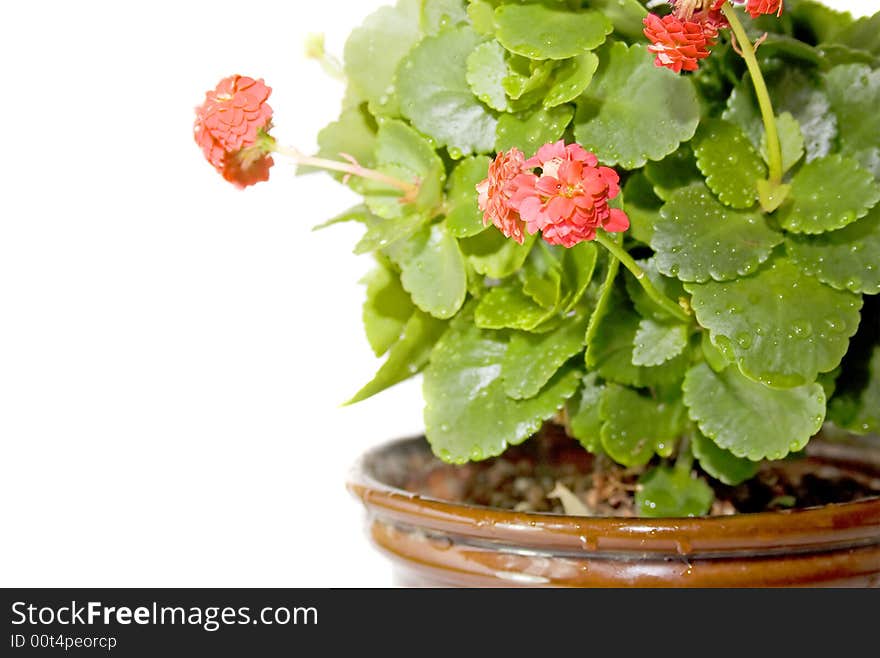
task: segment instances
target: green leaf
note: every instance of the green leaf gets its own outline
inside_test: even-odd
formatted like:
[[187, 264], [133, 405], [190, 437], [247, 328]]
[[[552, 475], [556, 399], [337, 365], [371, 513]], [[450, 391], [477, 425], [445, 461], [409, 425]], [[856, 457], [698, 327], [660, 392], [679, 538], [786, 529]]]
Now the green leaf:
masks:
[[[833, 150], [837, 134], [837, 119], [831, 108], [828, 97], [820, 86], [820, 82], [807, 70], [781, 62], [763, 66], [763, 72], [770, 94], [774, 110], [778, 114], [789, 112], [799, 124], [805, 142], [806, 158], [808, 162], [816, 158], [825, 156]], [[740, 126], [749, 137], [755, 146], [759, 147], [764, 130], [763, 124], [750, 77], [747, 73], [729, 96], [727, 108], [721, 117]]]
[[534, 434], [545, 420], [553, 416], [576, 391], [581, 375], [577, 370], [568, 369], [558, 372], [536, 396], [526, 400], [516, 400], [506, 395], [501, 377], [502, 363], [507, 346], [497, 333], [481, 330], [463, 313], [437, 344], [424, 375], [423, 392], [426, 403], [424, 414], [427, 438], [435, 453], [444, 461], [456, 463], [483, 459], [500, 454], [510, 445], [519, 444]]
[[545, 92], [545, 87], [549, 84], [556, 65], [555, 61], [534, 61], [524, 57], [512, 55], [508, 59], [509, 72], [503, 83], [505, 90], [510, 98], [519, 102], [527, 107], [537, 101], [537, 95], [543, 96]]
[[815, 43], [823, 43], [832, 40], [842, 31], [850, 26], [853, 20], [849, 12], [838, 12], [818, 2], [808, 1], [799, 1], [792, 8], [786, 7], [787, 10], [798, 25], [799, 31], [807, 32], [812, 38], [808, 42]]
[[738, 457], [756, 461], [764, 459], [781, 459], [789, 453], [801, 450], [809, 440], [821, 427], [824, 420], [826, 399], [821, 385], [814, 383], [783, 390], [771, 388], [745, 377], [733, 366], [717, 374], [707, 364], [699, 364], [688, 370], [683, 387], [685, 404], [692, 420], [696, 422], [704, 435], [709, 438], [719, 447]]
[[528, 236], [522, 245], [511, 239], [507, 238], [499, 231], [495, 227], [471, 237], [465, 238], [460, 241], [461, 249], [471, 266], [480, 274], [494, 278], [501, 279], [511, 275], [522, 267], [535, 241], [535, 236]]
[[723, 283], [686, 284], [685, 288], [692, 293], [692, 305], [700, 324], [710, 330], [713, 343], [726, 354], [735, 358], [740, 370], [748, 377], [774, 387], [794, 387], [813, 382], [819, 373], [831, 371], [839, 364], [860, 322], [861, 298], [851, 293], [835, 290], [804, 274], [787, 259], [777, 257], [753, 276]]
[[446, 221], [450, 233], [455, 237], [459, 238], [475, 235], [482, 232], [486, 227], [483, 222], [483, 216], [478, 207], [478, 196], [476, 190], [476, 185], [486, 178], [491, 159], [485, 156], [473, 156], [460, 161], [450, 175], [447, 192], [447, 205], [448, 209]]
[[[845, 420], [844, 426], [847, 430], [861, 434], [880, 433], [880, 346], [875, 346], [867, 366], [867, 380], [863, 388], [855, 395], [848, 395], [851, 408]], [[840, 422], [835, 417], [835, 423]]]
[[515, 399], [526, 399], [537, 395], [554, 374], [572, 357], [583, 350], [587, 315], [582, 313], [565, 319], [559, 327], [546, 333], [538, 334], [523, 332], [514, 332], [511, 336], [509, 344], [502, 363], [502, 377], [506, 394]]
[[433, 138], [440, 145], [448, 145], [450, 154], [454, 159], [472, 153], [489, 152], [494, 145], [496, 121], [489, 110], [475, 98], [467, 81], [467, 59], [481, 41], [481, 37], [469, 27], [461, 27], [443, 31], [436, 36], [426, 37], [401, 61], [396, 78], [401, 111], [419, 130]]
[[642, 318], [634, 339], [633, 364], [637, 366], [658, 366], [681, 354], [688, 345], [688, 329], [686, 325], [675, 323], [664, 323], [648, 318]]
[[695, 184], [674, 192], [662, 210], [650, 244], [656, 252], [655, 259], [658, 271], [668, 276], [676, 277], [683, 281], [702, 282], [712, 279], [722, 281], [749, 274], [769, 258], [774, 247], [783, 241], [783, 235], [770, 229], [761, 213], [729, 209], [720, 204], [703, 184]]
[[867, 51], [880, 56], [880, 11], [870, 16], [862, 17], [834, 36], [837, 40], [852, 48]]
[[418, 373], [428, 362], [432, 350], [447, 324], [419, 311], [415, 311], [407, 323], [402, 336], [391, 348], [387, 359], [373, 379], [360, 390], [346, 404], [352, 404], [368, 398]]
[[368, 208], [363, 204], [359, 204], [354, 206], [326, 221], [313, 227], [311, 231], [319, 231], [336, 224], [354, 221], [366, 224], [370, 221], [374, 219]]
[[487, 36], [494, 36], [495, 30], [494, 8], [491, 3], [484, 0], [470, 0], [467, 10], [468, 16], [472, 23], [474, 29], [481, 34]]
[[604, 378], [617, 383], [638, 387], [673, 384], [683, 376], [687, 363], [686, 354], [682, 354], [656, 367], [646, 367], [634, 365], [635, 340], [641, 319], [623, 299], [623, 295], [616, 291], [609, 302], [607, 311], [597, 324], [595, 334], [587, 334], [587, 363]]
[[561, 288], [563, 296], [562, 304], [564, 312], [570, 312], [584, 295], [592, 279], [598, 256], [598, 250], [592, 242], [581, 242], [573, 247], [565, 249], [562, 258], [562, 275]]
[[555, 309], [560, 302], [562, 278], [562, 267], [560, 258], [546, 242], [541, 241], [530, 251], [529, 256], [519, 274], [524, 292], [538, 304], [549, 309]]
[[645, 465], [658, 452], [666, 452], [667, 446], [672, 444], [680, 437], [687, 416], [679, 400], [674, 403], [660, 402], [644, 396], [631, 389], [613, 384], [608, 384], [600, 402], [600, 416], [604, 422], [601, 431], [602, 446], [608, 455], [617, 462], [629, 467]]
[[868, 149], [880, 147], [880, 82], [880, 69], [872, 69], [868, 65], [852, 64], [834, 68], [825, 75], [825, 81], [831, 106], [838, 119], [838, 128], [842, 152], [855, 156]]
[[367, 230], [354, 248], [354, 254], [364, 254], [391, 246], [396, 242], [412, 236], [430, 220], [427, 214], [411, 213], [387, 218], [381, 218], [373, 216], [367, 221]]
[[756, 181], [766, 177], [767, 170], [760, 155], [737, 125], [720, 119], [714, 119], [703, 123], [697, 133], [694, 149], [698, 167], [706, 179], [706, 184], [716, 195], [723, 204], [734, 208], [745, 209], [752, 207], [757, 199]]
[[575, 100], [589, 85], [598, 67], [599, 59], [594, 53], [588, 52], [565, 61], [556, 71], [553, 82], [543, 100], [543, 108], [551, 108]]
[[837, 289], [874, 295], [880, 293], [880, 204], [865, 217], [845, 228], [815, 236], [789, 235], [786, 242], [786, 249], [791, 258], [804, 272]]
[[443, 187], [446, 177], [443, 162], [432, 146], [425, 138], [402, 121], [396, 120], [384, 120], [379, 127], [376, 142], [376, 158], [379, 164], [400, 167], [415, 174], [419, 182], [419, 193], [414, 205], [421, 211], [432, 212], [443, 199]]
[[706, 362], [715, 372], [721, 372], [734, 363], [732, 356], [730, 358], [713, 344], [709, 332], [701, 332], [701, 350]]
[[639, 488], [635, 495], [635, 502], [641, 517], [656, 518], [697, 517], [708, 515], [715, 497], [713, 489], [701, 478], [692, 476], [687, 470], [674, 467], [657, 466], [646, 473], [639, 480]]
[[410, 238], [396, 242], [389, 250], [389, 256], [401, 267], [401, 284], [410, 294], [414, 303], [422, 310], [441, 319], [453, 317], [463, 303], [467, 292], [467, 280], [464, 260], [456, 240], [447, 231], [443, 222], [424, 228]]
[[[797, 121], [788, 111], [776, 117], [777, 130], [781, 149], [783, 174], [789, 171], [804, 155], [804, 139]], [[760, 149], [762, 158], [769, 163], [768, 146], [765, 132], [761, 137]]]
[[[642, 286], [631, 273], [626, 273], [625, 282], [627, 291], [638, 313], [645, 318], [663, 322], [675, 320], [666, 309], [660, 306], [647, 294]], [[652, 258], [636, 261], [648, 279], [661, 294], [670, 299], [679, 302], [688, 297], [680, 281], [673, 278], [666, 277], [659, 273], [656, 266], [656, 258]]]
[[654, 67], [651, 54], [642, 46], [629, 47], [617, 41], [601, 53], [600, 64], [593, 81], [578, 102], [578, 110], [575, 119], [575, 138], [588, 150], [593, 151], [604, 164], [632, 169], [643, 166], [647, 160], [660, 160], [677, 149], [679, 144], [693, 137], [699, 121], [700, 108], [693, 85], [687, 77], [677, 75], [668, 69]]
[[601, 435], [602, 420], [600, 413], [600, 403], [605, 390], [604, 386], [597, 383], [598, 373], [588, 373], [583, 379], [581, 393], [577, 401], [572, 400], [569, 406], [569, 425], [573, 435], [585, 449], [594, 454], [602, 452]]
[[522, 289], [517, 283], [514, 282], [491, 288], [479, 301], [474, 314], [477, 326], [488, 329], [499, 329], [510, 328], [528, 331], [534, 329], [554, 313], [553, 309], [546, 309], [533, 301]]
[[505, 58], [505, 49], [495, 41], [488, 41], [477, 46], [475, 50], [468, 56], [466, 76], [469, 85], [474, 95], [481, 101], [490, 107], [501, 112], [509, 110], [509, 103], [503, 83], [508, 74], [508, 68]]
[[363, 306], [362, 317], [366, 335], [374, 354], [378, 357], [383, 355], [400, 337], [404, 327], [413, 314], [415, 308], [409, 296], [403, 288], [397, 274], [380, 262], [361, 280], [366, 286], [367, 298]]
[[497, 125], [497, 136], [495, 147], [496, 151], [505, 151], [513, 147], [518, 148], [527, 154], [532, 154], [545, 143], [557, 141], [562, 135], [573, 117], [574, 110], [569, 104], [549, 109], [542, 109], [532, 112], [513, 114], [503, 114], [500, 118]]
[[511, 52], [536, 60], [552, 59], [557, 60], [570, 58], [596, 48], [604, 42], [613, 29], [610, 21], [601, 13], [594, 11], [575, 12], [540, 4], [506, 4], [495, 9], [496, 36], [499, 42]]
[[422, 0], [421, 19], [421, 25], [423, 32], [427, 35], [434, 35], [443, 30], [469, 22], [464, 0]]
[[644, 38], [643, 32], [644, 26], [643, 21], [647, 13], [645, 7], [637, 0], [591, 0], [590, 6], [600, 11], [612, 22], [614, 31], [632, 41], [638, 41]]
[[599, 290], [595, 307], [588, 323], [585, 340], [586, 344], [585, 361], [588, 370], [594, 370], [600, 357], [597, 351], [596, 339], [602, 323], [609, 311], [617, 301], [615, 297], [615, 280], [620, 267], [620, 260], [609, 255], [607, 268], [604, 279]]
[[760, 468], [760, 463], [736, 456], [732, 453], [719, 447], [710, 439], [697, 432], [692, 436], [691, 447], [694, 455], [699, 462], [702, 469], [712, 477], [730, 486], [735, 486], [755, 476]]
[[654, 232], [655, 225], [659, 218], [659, 212], [662, 202], [653, 189], [651, 182], [642, 171], [633, 174], [628, 178], [623, 188], [623, 196], [626, 212], [630, 220], [630, 236], [644, 244], [649, 244]]
[[394, 7], [382, 7], [366, 18], [362, 25], [351, 32], [344, 49], [344, 69], [350, 86], [356, 89], [359, 95], [369, 101], [370, 110], [374, 115], [397, 116], [398, 110], [395, 89], [395, 74], [398, 64], [421, 37], [419, 22], [421, 0], [400, 0]]
[[697, 167], [695, 157], [690, 145], [684, 145], [658, 162], [648, 162], [643, 171], [645, 177], [649, 180], [653, 187], [653, 192], [656, 197], [665, 201], [669, 199], [676, 190], [690, 185], [694, 182], [703, 182], [703, 175]]
[[842, 228], [862, 217], [880, 200], [880, 186], [871, 173], [863, 169], [854, 161], [837, 153], [805, 164], [792, 179], [788, 200], [779, 210], [777, 216], [781, 225], [790, 232], [815, 234]]
[[[365, 167], [371, 167], [376, 163], [374, 154], [376, 138], [375, 130], [368, 120], [366, 113], [359, 107], [352, 107], [343, 110], [338, 120], [329, 124], [318, 133], [317, 139], [319, 147], [318, 156], [329, 159], [340, 159], [340, 153], [345, 153], [352, 156]], [[307, 169], [312, 172], [318, 169]], [[337, 174], [341, 178], [343, 174]]]

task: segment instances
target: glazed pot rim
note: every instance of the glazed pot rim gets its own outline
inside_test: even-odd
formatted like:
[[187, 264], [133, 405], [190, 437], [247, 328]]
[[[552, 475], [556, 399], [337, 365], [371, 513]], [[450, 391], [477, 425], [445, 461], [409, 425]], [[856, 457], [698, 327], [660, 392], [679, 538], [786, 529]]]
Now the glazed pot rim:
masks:
[[[425, 444], [425, 436], [412, 436], [386, 442], [366, 451], [351, 468], [348, 489], [363, 502], [371, 514], [396, 525], [426, 532], [497, 544], [508, 544], [531, 550], [582, 554], [587, 551], [641, 554], [649, 553], [726, 556], [748, 551], [753, 554], [768, 554], [880, 544], [880, 495], [851, 502], [796, 509], [738, 514], [726, 516], [648, 518], [598, 516], [594, 517], [516, 511], [445, 500], [413, 493], [382, 481], [374, 474], [376, 462], [395, 452]], [[864, 461], [880, 468], [880, 447], [857, 441], [853, 443], [825, 443], [811, 446], [810, 453], [841, 462], [857, 461], [860, 454], [865, 453]]]

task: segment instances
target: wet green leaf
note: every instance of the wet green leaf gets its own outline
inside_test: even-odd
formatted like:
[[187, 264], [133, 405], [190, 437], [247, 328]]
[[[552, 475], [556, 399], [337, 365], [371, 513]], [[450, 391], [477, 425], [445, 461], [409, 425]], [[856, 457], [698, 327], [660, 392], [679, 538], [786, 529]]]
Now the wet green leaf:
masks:
[[523, 332], [513, 332], [502, 363], [502, 377], [506, 394], [515, 399], [526, 399], [537, 395], [550, 379], [569, 359], [583, 350], [585, 332], [588, 314], [582, 313], [565, 319], [556, 329], [542, 334]]
[[826, 399], [821, 385], [814, 383], [784, 390], [771, 388], [745, 377], [733, 366], [718, 374], [705, 364], [698, 364], [688, 371], [684, 384], [684, 401], [690, 416], [699, 426], [702, 433], [718, 446], [738, 457], [755, 461], [766, 459], [780, 459], [791, 452], [801, 450], [812, 436], [820, 429], [824, 420]]
[[610, 21], [602, 14], [596, 11], [570, 11], [564, 8], [540, 4], [503, 4], [495, 10], [496, 36], [499, 42], [511, 52], [536, 60], [552, 59], [557, 60], [571, 58], [594, 49], [603, 43], [613, 29]]
[[805, 276], [789, 259], [777, 257], [754, 275], [734, 281], [684, 284], [692, 296], [692, 305], [700, 325], [710, 330], [713, 343], [727, 355], [735, 358], [740, 370], [750, 378], [775, 387], [794, 387], [815, 382], [818, 373], [831, 371], [839, 364], [860, 322], [861, 297], [851, 293], [836, 290], [811, 277]]
[[589, 373], [584, 376], [580, 394], [577, 398], [572, 400], [569, 406], [569, 426], [574, 437], [589, 451], [595, 454], [603, 451], [601, 443], [601, 433], [602, 421], [600, 413], [600, 403], [606, 387], [597, 383], [598, 377], [597, 373]]
[[473, 268], [480, 274], [498, 279], [502, 279], [514, 273], [522, 267], [535, 241], [534, 236], [526, 237], [522, 245], [511, 239], [505, 237], [497, 228], [492, 227], [487, 230], [471, 237], [465, 238], [460, 241], [461, 250]]
[[352, 31], [345, 45], [344, 53], [345, 71], [350, 86], [356, 89], [361, 97], [368, 100], [371, 112], [376, 115], [397, 116], [398, 106], [395, 85], [395, 74], [398, 64], [422, 36], [419, 25], [421, 0], [399, 0], [395, 6], [382, 7], [366, 18], [362, 26]]
[[416, 310], [405, 326], [402, 337], [390, 349], [387, 359], [373, 379], [354, 395], [347, 405], [364, 400], [416, 374], [427, 364], [434, 345], [445, 329], [446, 323], [420, 311]]
[[649, 160], [660, 160], [675, 150], [681, 142], [689, 140], [696, 132], [700, 110], [695, 90], [689, 79], [675, 74], [670, 70], [655, 67], [650, 53], [642, 46], [629, 47], [617, 41], [600, 53], [600, 65], [592, 82], [578, 101], [578, 110], [575, 119], [575, 138], [587, 149], [594, 152], [603, 163], [610, 166], [617, 165], [630, 169], [641, 167]]
[[769, 228], [761, 212], [736, 210], [722, 206], [703, 184], [696, 184], [677, 190], [660, 212], [660, 218], [650, 244], [656, 252], [655, 261], [660, 273], [686, 281], [704, 282], [713, 279], [719, 281], [735, 279], [755, 271], [759, 265], [769, 258], [774, 247], [783, 241], [783, 235]]
[[490, 107], [501, 112], [509, 110], [509, 103], [503, 83], [509, 72], [505, 57], [505, 50], [495, 41], [488, 41], [477, 46], [467, 58], [467, 68], [466, 77], [473, 94], [481, 101]]
[[786, 230], [797, 233], [815, 234], [842, 228], [862, 217], [880, 200], [880, 186], [871, 173], [863, 169], [854, 161], [837, 153], [805, 164], [793, 177], [787, 200], [777, 212], [778, 221]]
[[[783, 174], [788, 172], [804, 155], [804, 139], [797, 121], [790, 113], [786, 112], [776, 117], [777, 129], [779, 137], [782, 159], [782, 166]], [[760, 151], [765, 162], [769, 162], [768, 148], [767, 144], [766, 133], [761, 136]]]
[[465, 0], [422, 0], [421, 19], [422, 31], [427, 35], [435, 35], [443, 30], [466, 23], [468, 19]]
[[506, 284], [492, 288], [480, 299], [475, 311], [475, 321], [478, 327], [489, 329], [501, 329], [508, 328], [528, 331], [534, 329], [554, 313], [554, 309], [547, 309], [541, 306], [528, 296], [516, 282], [511, 282]]
[[447, 193], [447, 216], [446, 221], [448, 229], [453, 236], [458, 238], [471, 236], [482, 232], [486, 227], [483, 222], [483, 217], [478, 206], [478, 196], [476, 190], [476, 185], [486, 178], [491, 159], [485, 156], [475, 156], [461, 160], [453, 170], [449, 178]]
[[419, 130], [435, 139], [438, 144], [448, 146], [450, 155], [455, 158], [472, 153], [490, 152], [494, 145], [496, 120], [488, 108], [479, 102], [472, 92], [467, 80], [467, 59], [481, 41], [481, 37], [469, 27], [460, 27], [443, 31], [436, 36], [426, 37], [401, 61], [397, 74], [397, 85], [401, 111]]
[[556, 70], [553, 81], [543, 100], [543, 108], [551, 108], [575, 100], [589, 85], [598, 67], [599, 59], [594, 53], [588, 52], [565, 61]]
[[761, 157], [755, 148], [737, 125], [720, 119], [715, 119], [702, 123], [695, 138], [694, 152], [696, 156], [697, 166], [705, 177], [707, 185], [724, 205], [739, 209], [747, 209], [753, 206], [757, 199], [757, 181], [767, 177], [767, 170]]
[[639, 488], [635, 495], [635, 502], [641, 517], [656, 518], [698, 517], [708, 514], [714, 500], [714, 491], [702, 478], [693, 476], [689, 471], [674, 467], [658, 466], [645, 473], [639, 480]]
[[755, 476], [759, 469], [761, 463], [736, 456], [727, 450], [721, 448], [710, 439], [697, 432], [692, 436], [691, 447], [694, 455], [699, 462], [702, 469], [712, 477], [728, 485], [735, 486]]
[[666, 452], [666, 447], [677, 440], [683, 430], [686, 419], [686, 413], [680, 401], [672, 403], [659, 402], [628, 388], [609, 383], [605, 389], [600, 405], [600, 415], [603, 421], [601, 432], [602, 445], [606, 453], [617, 462], [629, 467], [645, 465], [657, 452]]
[[837, 289], [874, 295], [880, 293], [880, 204], [865, 217], [842, 229], [815, 236], [789, 235], [786, 241], [787, 251], [794, 263], [806, 273]]
[[454, 463], [478, 460], [501, 454], [508, 446], [521, 443], [537, 431], [545, 420], [551, 418], [576, 391], [582, 374], [576, 370], [566, 369], [558, 372], [536, 396], [526, 400], [516, 400], [506, 395], [501, 375], [502, 363], [507, 346], [498, 333], [479, 329], [467, 315], [463, 314], [453, 322], [452, 327], [437, 344], [424, 375], [423, 392], [426, 403], [425, 414], [426, 436], [434, 451], [442, 460]]
[[389, 251], [389, 255], [401, 269], [401, 284], [410, 294], [414, 303], [422, 310], [442, 319], [453, 317], [463, 303], [467, 292], [467, 281], [464, 260], [456, 240], [448, 232], [443, 222], [424, 228], [410, 238], [396, 242]]
[[505, 114], [500, 117], [497, 126], [497, 136], [495, 147], [496, 151], [506, 151], [514, 146], [528, 155], [535, 153], [539, 147], [549, 142], [555, 142], [561, 137], [573, 117], [574, 111], [568, 104], [556, 107], [517, 114]]
[[376, 357], [382, 356], [400, 337], [404, 327], [414, 312], [415, 308], [409, 296], [403, 288], [397, 274], [381, 262], [361, 280], [366, 286], [367, 297], [363, 306], [362, 317], [368, 341]]
[[681, 354], [688, 345], [688, 330], [686, 325], [678, 323], [666, 323], [647, 318], [641, 318], [634, 340], [634, 347], [632, 355], [633, 365], [640, 366], [658, 366]]

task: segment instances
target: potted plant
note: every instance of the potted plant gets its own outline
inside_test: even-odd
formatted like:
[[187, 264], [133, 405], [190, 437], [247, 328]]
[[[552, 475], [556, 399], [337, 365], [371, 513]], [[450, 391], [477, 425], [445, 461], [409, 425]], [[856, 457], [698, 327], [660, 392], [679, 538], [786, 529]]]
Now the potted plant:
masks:
[[860, 20], [807, 0], [677, 0], [646, 7], [636, 0], [534, 1], [400, 0], [370, 16], [347, 40], [343, 67], [314, 40], [310, 52], [349, 85], [340, 116], [319, 134], [320, 152], [311, 157], [271, 138], [270, 89], [260, 80], [235, 75], [223, 81], [197, 110], [196, 140], [219, 173], [241, 188], [268, 179], [276, 155], [294, 158], [303, 173], [325, 169], [363, 196], [363, 203], [326, 222], [360, 221], [365, 231], [354, 251], [374, 254], [375, 268], [367, 278], [363, 319], [370, 346], [385, 363], [351, 401], [360, 401], [422, 372], [426, 438], [398, 442], [368, 453], [349, 483], [371, 511], [371, 534], [397, 560], [406, 579], [442, 584], [703, 585], [880, 584], [880, 445], [868, 435], [880, 431], [880, 128], [880, 14]]

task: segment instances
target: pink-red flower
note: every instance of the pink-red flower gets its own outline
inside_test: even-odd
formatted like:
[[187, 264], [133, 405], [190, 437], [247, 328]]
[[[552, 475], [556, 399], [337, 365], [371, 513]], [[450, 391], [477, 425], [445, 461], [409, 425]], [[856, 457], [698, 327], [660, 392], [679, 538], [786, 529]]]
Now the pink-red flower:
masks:
[[644, 19], [644, 33], [651, 43], [647, 50], [655, 54], [655, 66], [668, 68], [676, 72], [697, 70], [699, 60], [704, 59], [710, 55], [710, 48], [715, 45], [718, 29], [716, 22], [707, 20], [703, 21], [681, 19], [673, 13], [662, 18], [650, 13]]
[[524, 223], [515, 205], [511, 202], [519, 187], [530, 184], [530, 178], [534, 176], [526, 166], [524, 154], [516, 148], [512, 148], [508, 151], [499, 153], [489, 167], [487, 178], [477, 185], [479, 209], [483, 212], [483, 225], [493, 224], [507, 237], [511, 238], [522, 244], [524, 240]]
[[[629, 220], [622, 210], [610, 207], [609, 201], [619, 194], [619, 179], [615, 170], [599, 165], [596, 156], [577, 144], [567, 145], [561, 140], [541, 147], [533, 158], [523, 161], [521, 152], [515, 149], [499, 155], [490, 167], [489, 177], [477, 186], [480, 195], [479, 204], [484, 213], [484, 222], [492, 221], [506, 235], [522, 243], [523, 229], [530, 234], [540, 232], [548, 243], [570, 247], [580, 242], [594, 239], [599, 228], [612, 232], [625, 231], [629, 226]], [[532, 172], [533, 168], [540, 168], [540, 173]]]
[[214, 90], [207, 92], [204, 102], [196, 110], [196, 120], [194, 126], [194, 137], [207, 159], [226, 179], [240, 187], [244, 187], [268, 179], [268, 172], [273, 163], [267, 148], [272, 139], [267, 136], [273, 111], [266, 101], [272, 91], [263, 81], [243, 76], [234, 75], [221, 80]]
[[775, 14], [779, 17], [783, 10], [783, 0], [748, 0], [746, 6], [746, 10], [753, 19], [763, 14]]

